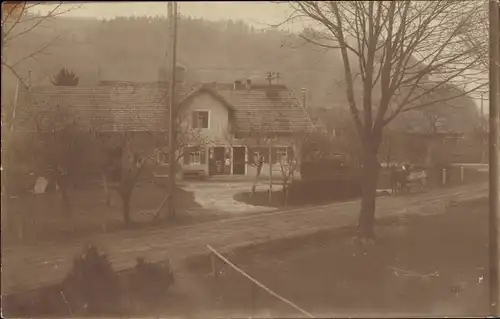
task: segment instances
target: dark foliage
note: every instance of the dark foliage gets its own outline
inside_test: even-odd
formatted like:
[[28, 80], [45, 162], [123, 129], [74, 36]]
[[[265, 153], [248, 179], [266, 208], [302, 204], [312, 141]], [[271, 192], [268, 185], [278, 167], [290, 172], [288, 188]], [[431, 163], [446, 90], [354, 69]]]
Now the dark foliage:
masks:
[[64, 295], [67, 301], [68, 306], [73, 314], [101, 314], [108, 313], [110, 308], [115, 308], [120, 301], [121, 293], [120, 282], [117, 275], [114, 271], [106, 255], [98, 252], [97, 248], [93, 246], [88, 246], [82, 255], [78, 256], [74, 259], [73, 266], [61, 286]]
[[74, 259], [73, 267], [61, 284], [42, 288], [32, 291], [27, 291], [7, 296], [3, 300], [2, 309], [10, 317], [23, 317], [44, 316], [48, 317], [91, 316], [116, 316], [137, 311], [148, 313], [151, 309], [164, 306], [168, 301], [167, 294], [170, 288], [174, 283], [174, 275], [168, 262], [164, 264], [160, 263], [156, 264], [146, 261], [142, 258], [137, 258], [137, 264], [134, 268], [119, 272], [114, 271], [106, 255], [99, 253], [96, 247], [88, 246], [83, 253]]
[[292, 183], [289, 190], [291, 199], [295, 198], [295, 201], [299, 203], [307, 200], [307, 201], [311, 203], [326, 201], [334, 199], [344, 199], [359, 196], [361, 191], [361, 186], [356, 179], [340, 177], [335, 179], [334, 178], [321, 180], [297, 180]]
[[147, 304], [151, 303], [154, 304], [163, 298], [168, 291], [169, 287], [174, 284], [174, 275], [169, 264], [156, 264], [146, 261], [142, 258], [138, 258], [137, 263], [130, 277], [130, 291], [133, 295], [135, 300], [143, 301]]
[[53, 79], [51, 79], [52, 83], [56, 86], [77, 86], [79, 81], [79, 79], [75, 74], [75, 73], [65, 68], [61, 68], [61, 69]]
[[[288, 186], [288, 205], [293, 206], [317, 205], [319, 204], [350, 199], [359, 196], [361, 192], [361, 185], [354, 180], [338, 178], [339, 179], [307, 180], [296, 180]], [[285, 203], [285, 194], [281, 191], [273, 192], [272, 203], [269, 203], [269, 191], [258, 191], [252, 196], [250, 192], [236, 194], [234, 198], [235, 200], [247, 203], [253, 205], [262, 206], [283, 207]]]

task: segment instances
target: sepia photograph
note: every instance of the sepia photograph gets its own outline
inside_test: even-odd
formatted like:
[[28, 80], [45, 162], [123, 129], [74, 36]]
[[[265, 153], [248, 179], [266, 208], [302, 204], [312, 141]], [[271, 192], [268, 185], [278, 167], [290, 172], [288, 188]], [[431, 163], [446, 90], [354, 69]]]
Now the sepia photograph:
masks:
[[1, 124], [1, 317], [6, 318], [397, 318], [500, 316], [500, 186], [500, 0], [402, 0], [386, 1], [2, 1]]

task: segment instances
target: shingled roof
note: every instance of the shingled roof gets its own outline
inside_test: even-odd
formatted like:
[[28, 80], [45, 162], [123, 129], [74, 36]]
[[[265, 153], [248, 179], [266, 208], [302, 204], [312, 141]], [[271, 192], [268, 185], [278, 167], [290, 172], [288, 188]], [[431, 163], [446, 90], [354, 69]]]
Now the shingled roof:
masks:
[[[114, 83], [116, 84], [91, 87], [65, 87], [61, 86], [41, 87], [35, 87], [21, 95], [16, 120], [16, 128], [32, 130], [39, 129], [46, 130], [57, 121], [56, 117], [62, 114], [68, 116], [82, 127], [99, 131], [161, 131], [167, 129], [168, 117], [168, 102], [169, 96], [167, 86], [156, 83], [133, 84], [129, 83]], [[179, 97], [182, 98], [190, 92], [189, 87], [181, 87], [178, 91]]]
[[311, 131], [314, 127], [307, 113], [304, 109], [292, 90], [283, 87], [262, 86], [250, 88], [232, 89], [225, 86], [216, 90], [233, 105], [235, 110], [235, 127], [237, 132], [242, 133], [248, 133], [259, 128], [265, 128], [266, 131], [277, 133], [290, 133], [300, 131]]
[[[94, 87], [33, 87], [29, 93], [23, 94], [19, 101], [18, 113], [16, 120], [18, 129], [34, 130], [38, 129], [47, 130], [57, 121], [57, 116], [68, 116], [82, 127], [99, 131], [164, 131], [168, 124], [168, 86], [163, 83], [122, 83], [116, 82]], [[277, 87], [262, 87], [236, 90], [228, 86], [199, 85], [181, 85], [177, 91], [177, 100], [184, 102], [199, 92], [211, 93], [233, 111], [236, 132], [245, 134], [263, 126], [268, 132], [281, 133], [288, 133], [313, 129], [313, 124], [292, 90], [287, 89], [283, 86]]]

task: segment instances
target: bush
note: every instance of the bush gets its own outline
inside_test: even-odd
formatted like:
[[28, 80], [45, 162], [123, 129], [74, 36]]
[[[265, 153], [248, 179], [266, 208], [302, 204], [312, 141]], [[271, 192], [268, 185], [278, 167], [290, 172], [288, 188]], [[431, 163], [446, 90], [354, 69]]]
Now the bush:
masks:
[[311, 203], [336, 199], [342, 199], [356, 196], [361, 193], [361, 186], [355, 179], [342, 179], [315, 180], [299, 180], [295, 181], [290, 185], [289, 192], [289, 202], [290, 204], [305, 202], [309, 202]]
[[116, 308], [120, 301], [121, 293], [120, 282], [118, 276], [114, 271], [106, 255], [98, 252], [97, 248], [93, 246], [88, 246], [82, 255], [78, 256], [74, 259], [73, 266], [62, 284], [62, 290], [70, 308], [73, 314], [99, 314], [110, 313], [109, 309]]
[[169, 264], [156, 264], [145, 261], [143, 258], [138, 258], [137, 263], [130, 277], [130, 291], [133, 295], [134, 299], [154, 304], [161, 299], [161, 297], [165, 295], [169, 288], [174, 282], [174, 276]]

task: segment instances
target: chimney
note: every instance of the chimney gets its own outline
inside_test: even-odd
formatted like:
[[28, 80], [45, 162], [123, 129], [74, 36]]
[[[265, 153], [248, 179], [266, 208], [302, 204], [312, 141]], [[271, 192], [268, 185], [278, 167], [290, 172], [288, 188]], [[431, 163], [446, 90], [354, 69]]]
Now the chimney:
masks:
[[246, 81], [246, 89], [251, 89], [251, 79], [247, 78]]
[[306, 104], [307, 98], [307, 90], [306, 88], [302, 88], [301, 92], [302, 104], [304, 109], [308, 108], [307, 107], [307, 102]]
[[241, 89], [242, 84], [240, 80], [235, 80], [234, 83], [234, 90], [238, 90]]

